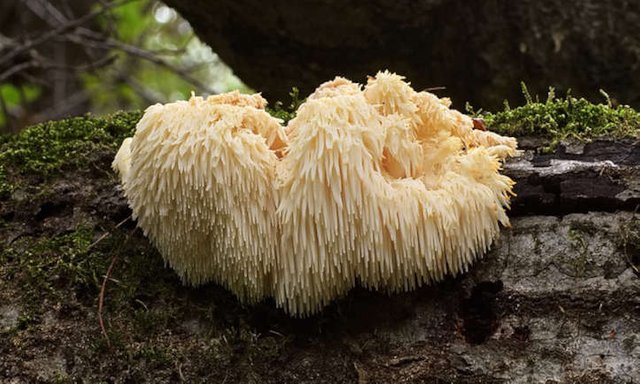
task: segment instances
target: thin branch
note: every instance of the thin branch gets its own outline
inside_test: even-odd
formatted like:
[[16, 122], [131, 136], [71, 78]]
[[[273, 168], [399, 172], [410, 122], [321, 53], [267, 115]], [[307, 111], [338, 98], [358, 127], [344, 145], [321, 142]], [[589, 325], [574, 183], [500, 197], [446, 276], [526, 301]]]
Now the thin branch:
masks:
[[[118, 258], [118, 253], [115, 253], [113, 256], [110, 264], [103, 279], [100, 291], [98, 305], [98, 319], [102, 334], [106, 341], [108, 347], [111, 348], [111, 343], [106, 330], [103, 317], [104, 301], [107, 283], [110, 278], [113, 269], [116, 262]], [[104, 235], [95, 242], [90, 245], [87, 249], [87, 251], [104, 239], [106, 236], [112, 234], [109, 232], [105, 235]], [[130, 216], [118, 223], [115, 228], [119, 227], [132, 218]], [[126, 240], [122, 245], [126, 244], [129, 240], [131, 236], [132, 232], [130, 232], [127, 236]]]
[[82, 30], [82, 34], [88, 38], [86, 39], [76, 35], [68, 35], [69, 40], [77, 43], [90, 45], [95, 48], [108, 49], [115, 49], [148, 61], [175, 73], [193, 85], [211, 94], [217, 93], [216, 91], [189, 74], [187, 70], [178, 67], [157, 56], [155, 53], [136, 46], [130, 45], [111, 38], [105, 38], [100, 34]]
[[110, 55], [106, 55], [101, 58], [82, 65], [66, 65], [54, 63], [49, 60], [45, 57], [36, 52], [34, 55], [34, 59], [39, 63], [40, 63], [39, 67], [46, 69], [58, 69], [71, 71], [78, 72], [84, 72], [92, 70], [101, 68], [109, 65], [113, 63], [118, 57], [114, 54]]
[[[27, 0], [26, 3], [33, 12], [51, 27], [54, 28], [60, 24], [66, 23], [70, 20], [48, 0]], [[93, 53], [85, 46], [80, 46], [90, 60], [90, 65], [92, 60], [95, 60]], [[112, 24], [114, 24], [112, 20], [113, 16], [111, 12], [104, 12], [104, 15], [110, 20], [107, 24], [109, 27], [111, 33], [112, 31]], [[57, 37], [52, 38], [56, 41], [68, 42], [66, 39], [61, 39]], [[106, 8], [108, 6], [108, 2], [103, 0], [99, 2]], [[68, 13], [72, 16], [71, 10], [67, 9]], [[39, 4], [35, 6], [33, 5], [33, 1]], [[52, 18], [56, 19], [57, 23], [53, 22]], [[32, 55], [38, 51], [32, 50]], [[77, 27], [84, 29], [81, 25]]]
[[155, 104], [163, 101], [163, 96], [146, 87], [133, 77], [125, 73], [121, 75], [122, 80], [128, 84], [134, 92], [138, 95], [148, 104]]
[[10, 68], [4, 72], [3, 71], [0, 75], [0, 83], [5, 81], [7, 79], [13, 75], [22, 71], [29, 68], [36, 67], [38, 66], [38, 63], [32, 60], [33, 61], [29, 61], [21, 63]]
[[[87, 251], [91, 250], [92, 248], [102, 241], [107, 237], [113, 233], [110, 231], [104, 234], [94, 242], [88, 246]], [[131, 215], [126, 218], [117, 224], [114, 228], [115, 229], [119, 228], [131, 219]]]
[[[63, 15], [68, 19], [72, 17], [73, 17], [74, 13], [69, 3], [69, 0], [63, 0], [59, 2], [62, 9]], [[100, 2], [103, 3], [105, 2]]]
[[153, 63], [170, 71], [176, 74], [193, 85], [211, 94], [216, 94], [217, 92], [212, 88], [192, 76], [184, 69], [177, 67], [162, 59], [154, 55], [153, 53], [138, 47], [128, 45], [113, 39], [108, 39], [107, 44], [114, 48], [130, 54]]
[[[117, 21], [115, 15], [109, 12], [105, 14], [106, 21], [105, 25], [107, 29], [107, 32], [112, 35], [116, 33], [117, 31], [116, 32]], [[108, 2], [104, 0], [98, 0], [98, 1], [101, 5], [106, 6]]]
[[68, 22], [67, 18], [52, 5], [52, 4], [45, 0], [27, 0], [23, 2], [33, 13], [52, 27], [55, 27], [55, 24], [52, 19], [55, 19], [59, 25], [60, 24]]
[[51, 39], [64, 33], [69, 30], [82, 25], [95, 18], [110, 9], [127, 3], [134, 0], [121, 0], [109, 3], [99, 9], [84, 15], [76, 19], [70, 21], [48, 32], [41, 35], [35, 39], [26, 42], [18, 46], [12, 51], [6, 54], [0, 61], [0, 65], [5, 65], [13, 59], [23, 53], [25, 53], [35, 47], [45, 43]]
[[66, 115], [77, 106], [90, 100], [90, 96], [89, 92], [85, 90], [81, 90], [62, 100], [58, 101], [52, 106], [46, 109], [36, 113], [33, 117], [33, 120], [38, 121], [45, 121], [59, 118]]
[[51, 85], [50, 82], [46, 81], [46, 79], [34, 76], [26, 72], [22, 71], [16, 75], [19, 76], [29, 82], [43, 86], [47, 87]]
[[96, 61], [93, 61], [86, 65], [72, 66], [68, 66], [51, 63], [47, 58], [41, 56], [36, 52], [34, 51], [32, 60], [18, 64], [1, 73], [0, 74], [0, 83], [18, 73], [27, 75], [23, 72], [25, 69], [34, 68], [59, 69], [73, 70], [80, 72], [102, 67], [110, 64], [117, 58], [113, 55], [106, 56]]

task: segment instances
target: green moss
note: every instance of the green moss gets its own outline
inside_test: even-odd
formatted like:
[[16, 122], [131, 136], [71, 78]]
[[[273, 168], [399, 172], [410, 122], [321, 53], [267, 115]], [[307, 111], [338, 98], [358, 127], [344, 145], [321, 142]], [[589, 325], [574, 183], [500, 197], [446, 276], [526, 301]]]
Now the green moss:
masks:
[[28, 310], [23, 310], [25, 311], [21, 312], [18, 318], [16, 329], [18, 330], [22, 330], [26, 329], [31, 325], [37, 322], [36, 316]]
[[71, 377], [70, 377], [65, 373], [57, 372], [54, 376], [53, 380], [52, 380], [54, 384], [70, 384], [74, 382]]
[[625, 105], [614, 106], [606, 93], [602, 92], [606, 100], [606, 104], [595, 104], [583, 98], [576, 98], [568, 94], [564, 97], [557, 97], [551, 87], [545, 102], [541, 102], [538, 98], [533, 99], [524, 84], [522, 84], [526, 104], [516, 108], [511, 108], [506, 101], [504, 111], [493, 113], [475, 113], [485, 120], [490, 129], [500, 134], [518, 137], [529, 136], [541, 137], [549, 140], [549, 148], [554, 148], [560, 141], [568, 139], [576, 139], [583, 142], [605, 136], [614, 138], [637, 137], [640, 131], [640, 113]]
[[146, 345], [138, 349], [133, 349], [129, 351], [129, 360], [132, 365], [141, 360], [145, 360], [149, 364], [151, 369], [159, 369], [165, 367], [169, 367], [173, 364], [173, 359], [170, 352], [160, 346], [154, 345]]
[[273, 116], [279, 119], [281, 119], [286, 123], [295, 117], [296, 112], [299, 107], [306, 99], [301, 99], [298, 88], [293, 87], [290, 93], [291, 101], [287, 107], [285, 107], [282, 101], [275, 102], [273, 108], [267, 108], [267, 112], [268, 112]]
[[121, 112], [101, 117], [94, 117], [90, 115], [43, 123], [32, 126], [13, 136], [4, 135], [0, 139], [0, 191], [9, 189], [5, 172], [9, 169], [13, 169], [22, 174], [39, 175], [44, 176], [64, 170], [66, 167], [85, 163], [88, 156], [104, 150], [115, 151], [125, 137], [131, 136], [135, 129], [135, 125], [142, 115], [140, 111]]
[[98, 282], [98, 277], [103, 271], [108, 260], [103, 259], [100, 254], [89, 252], [89, 248], [94, 236], [93, 231], [85, 227], [78, 227], [74, 232], [51, 238], [42, 237], [34, 240], [28, 237], [21, 238], [0, 252], [0, 259], [5, 264], [3, 271], [7, 278], [15, 278], [20, 279], [21, 285], [25, 290], [48, 294], [54, 294], [62, 288], [70, 286], [96, 286]]
[[5, 170], [4, 166], [0, 164], [0, 199], [4, 198], [3, 197], [8, 195], [13, 191], [14, 187], [7, 179], [6, 171]]
[[588, 237], [592, 237], [596, 235], [599, 231], [603, 229], [603, 228], [597, 226], [593, 223], [589, 221], [579, 221], [571, 221], [569, 225], [569, 229], [570, 233], [575, 233], [576, 235], [583, 234]]
[[146, 336], [150, 336], [161, 330], [166, 329], [169, 323], [171, 314], [170, 311], [164, 310], [143, 308], [133, 309], [131, 314], [133, 326], [137, 336], [145, 337]]
[[[164, 267], [162, 259], [137, 231], [112, 228], [109, 236], [104, 236], [104, 229], [99, 232], [90, 227], [78, 226], [74, 231], [54, 236], [44, 234], [38, 237], [24, 236], [17, 239], [9, 246], [0, 250], [0, 281], [5, 281], [16, 287], [20, 287], [20, 300], [22, 311], [19, 329], [26, 330], [41, 322], [51, 303], [70, 303], [77, 302], [95, 309], [103, 280], [111, 262], [116, 260], [105, 293], [104, 321], [109, 321], [108, 333], [112, 345], [118, 349], [131, 341], [131, 334], [138, 341], [160, 334], [178, 317], [185, 312], [184, 303], [176, 294], [182, 287], [173, 271]], [[96, 352], [109, 349], [98, 334], [94, 343]]]

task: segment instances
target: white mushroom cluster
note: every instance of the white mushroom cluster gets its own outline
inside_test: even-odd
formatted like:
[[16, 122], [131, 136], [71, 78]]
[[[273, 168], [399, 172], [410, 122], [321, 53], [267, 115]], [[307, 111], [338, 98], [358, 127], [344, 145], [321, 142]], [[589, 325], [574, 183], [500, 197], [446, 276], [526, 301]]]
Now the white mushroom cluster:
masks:
[[449, 108], [450, 102], [427, 92], [416, 92], [398, 75], [381, 71], [363, 87], [341, 77], [321, 85], [302, 105], [286, 127], [263, 110], [267, 102], [260, 96], [234, 93], [149, 107], [139, 124], [133, 138], [125, 140], [113, 163], [119, 172], [126, 196], [140, 227], [185, 282], [196, 285], [210, 281], [221, 283], [243, 300], [251, 303], [270, 295], [291, 315], [311, 315], [356, 285], [393, 292], [404, 291], [466, 271], [473, 261], [487, 250], [499, 234], [500, 225], [510, 225], [506, 213], [513, 182], [499, 173], [502, 159], [515, 154], [516, 140], [486, 131], [474, 130], [471, 118]]

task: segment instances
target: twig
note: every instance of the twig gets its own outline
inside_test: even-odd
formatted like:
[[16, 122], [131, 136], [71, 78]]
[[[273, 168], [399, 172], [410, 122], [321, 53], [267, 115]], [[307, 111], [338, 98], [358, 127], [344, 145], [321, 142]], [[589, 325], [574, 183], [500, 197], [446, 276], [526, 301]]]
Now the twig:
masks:
[[139, 299], [135, 299], [135, 302], [139, 303], [140, 305], [144, 307], [145, 311], [148, 312], [149, 310], [148, 306], [141, 300]]
[[18, 46], [4, 56], [0, 61], [0, 66], [10, 62], [15, 57], [30, 50], [35, 47], [45, 43], [51, 39], [64, 33], [69, 30], [80, 26], [107, 11], [108, 9], [116, 7], [132, 1], [133, 0], [122, 0], [109, 3], [99, 9], [84, 15], [76, 19], [70, 21], [44, 34], [33, 40], [28, 41]]
[[[88, 246], [87, 251], [91, 250], [92, 248], [102, 241], [107, 237], [112, 234], [112, 231], [108, 231], [91, 244]], [[115, 229], [119, 228], [132, 218], [130, 214], [129, 216], [117, 224], [114, 228]]]
[[63, 23], [68, 22], [68, 19], [49, 2], [44, 0], [27, 0], [22, 2], [36, 15], [52, 27], [56, 25], [51, 19], [55, 19], [56, 22], [60, 24]]
[[117, 253], [112, 258], [111, 262], [104, 277], [101, 287], [99, 296], [98, 309], [98, 319], [102, 334], [106, 341], [107, 345], [110, 350], [111, 347], [111, 343], [105, 328], [102, 314], [103, 310], [104, 299], [107, 281], [108, 281], [114, 266], [117, 259]]
[[19, 76], [25, 80], [34, 84], [40, 85], [46, 87], [50, 86], [50, 82], [45, 79], [36, 77], [24, 71], [17, 74]]
[[386, 365], [389, 366], [398, 366], [419, 361], [424, 360], [424, 357], [415, 355], [413, 355], [409, 356], [397, 357], [390, 360]]
[[179, 375], [180, 381], [181, 382], [185, 382], [186, 380], [182, 371], [182, 364], [180, 364], [177, 360], [175, 363]]
[[163, 100], [162, 96], [158, 94], [151, 89], [147, 88], [133, 77], [127, 74], [123, 73], [121, 75], [123, 81], [129, 85], [134, 92], [139, 96], [148, 104], [153, 104], [161, 102]]
[[[104, 300], [107, 282], [110, 278], [112, 271], [118, 257], [116, 252], [113, 256], [110, 264], [103, 279], [99, 295], [98, 308], [98, 319], [102, 334], [106, 341], [108, 347], [111, 348], [111, 343], [105, 328], [103, 317]], [[88, 247], [87, 251], [111, 234], [111, 232], [107, 232], [107, 233], [103, 235], [97, 240]], [[131, 215], [116, 225], [115, 228], [119, 227], [128, 221], [131, 217]]]
[[[117, 21], [114, 14], [109, 12], [105, 13], [106, 25], [109, 34], [115, 34], [116, 32]], [[105, 6], [109, 3], [105, 0], [98, 0], [98, 2], [103, 6]]]
[[58, 101], [52, 106], [38, 112], [33, 115], [33, 120], [38, 121], [43, 121], [57, 119], [68, 114], [71, 111], [78, 106], [90, 100], [90, 96], [89, 92], [85, 90], [81, 90], [64, 99], [65, 100]]
[[116, 49], [145, 60], [164, 68], [175, 73], [190, 83], [207, 92], [213, 94], [217, 93], [211, 88], [194, 77], [186, 70], [175, 66], [159, 57], [155, 53], [136, 46], [130, 45], [111, 38], [106, 38], [101, 34], [86, 30], [78, 31], [81, 36], [75, 34], [66, 36], [69, 40], [78, 44], [82, 44], [89, 45], [95, 48], [104, 49]]
[[437, 86], [433, 87], [430, 87], [423, 90], [424, 91], [430, 92], [435, 91], [442, 90], [446, 90], [446, 87], [444, 86]]
[[[26, 0], [27, 4], [31, 10], [51, 27], [54, 28], [58, 25], [69, 22], [69, 18], [67, 17], [50, 2], [46, 0]], [[94, 70], [94, 65], [100, 65], [100, 60], [95, 60], [92, 51], [83, 45], [80, 46], [90, 60], [87, 66]], [[110, 20], [105, 24], [108, 26], [110, 33], [113, 33], [113, 27], [116, 23], [113, 19], [113, 14], [110, 12], [104, 12], [104, 15]], [[106, 0], [100, 0], [100, 4], [107, 10], [109, 5]], [[61, 39], [58, 37], [54, 37], [54, 41], [66, 41], [66, 39]], [[82, 71], [81, 67], [76, 68], [70, 67], [71, 70]], [[47, 15], [51, 15], [58, 23], [53, 23], [51, 17], [47, 17]], [[43, 63], [49, 64], [49, 60], [39, 60]], [[37, 51], [33, 50], [31, 51], [32, 56], [37, 54]], [[34, 1], [38, 3], [36, 7], [33, 6], [32, 1]], [[73, 14], [70, 9], [67, 9], [69, 15]], [[83, 29], [86, 27], [78, 26], [78, 29]], [[64, 70], [68, 68], [60, 68]], [[47, 66], [49, 69], [51, 66]]]
[[12, 75], [17, 73], [25, 69], [32, 67], [36, 67], [38, 63], [31, 61], [27, 61], [14, 66], [5, 71], [0, 74], [0, 82], [2, 82], [12, 76]]
[[41, 68], [46, 69], [54, 69], [71, 71], [78, 72], [86, 72], [92, 70], [101, 68], [109, 65], [113, 63], [117, 58], [116, 54], [105, 55], [104, 57], [94, 60], [93, 60], [86, 64], [78, 65], [70, 65], [58, 64], [55, 62], [50, 62], [50, 59], [43, 56], [36, 52], [32, 55]]

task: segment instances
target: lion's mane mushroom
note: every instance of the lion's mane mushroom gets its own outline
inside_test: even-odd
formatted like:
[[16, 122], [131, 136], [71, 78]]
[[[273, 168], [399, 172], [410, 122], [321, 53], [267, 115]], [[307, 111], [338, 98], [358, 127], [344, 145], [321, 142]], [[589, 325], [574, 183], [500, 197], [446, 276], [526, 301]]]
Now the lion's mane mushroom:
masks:
[[258, 95], [248, 96], [234, 93], [150, 107], [138, 125], [134, 138], [125, 140], [113, 163], [122, 178], [123, 188], [139, 224], [164, 257], [186, 282], [197, 284], [212, 280], [227, 286], [241, 298], [252, 302], [270, 294], [290, 314], [301, 316], [312, 314], [356, 285], [389, 291], [403, 291], [466, 271], [473, 260], [486, 251], [499, 234], [499, 225], [510, 225], [506, 214], [513, 181], [499, 173], [501, 160], [515, 153], [516, 141], [487, 131], [474, 130], [471, 118], [449, 108], [451, 102], [426, 92], [416, 92], [398, 75], [380, 71], [365, 87], [340, 77], [321, 85], [301, 106], [286, 128], [262, 110], [267, 102]]
[[223, 284], [240, 297], [249, 301], [259, 300], [271, 292], [271, 271], [277, 245], [275, 216], [276, 198], [274, 180], [276, 164], [285, 142], [284, 130], [278, 121], [263, 110], [266, 101], [259, 95], [247, 96], [236, 92], [207, 98], [193, 97], [189, 100], [149, 107], [138, 124], [133, 138], [124, 142], [114, 162], [114, 167], [120, 172], [124, 191], [138, 224], [158, 249], [166, 261], [189, 284], [199, 284], [212, 280]]
[[286, 155], [278, 165], [279, 189], [278, 219], [282, 232], [281, 247], [277, 257], [275, 297], [278, 303], [294, 314], [306, 314], [315, 312], [359, 282], [367, 287], [396, 291], [410, 290], [422, 284], [465, 271], [477, 256], [487, 250], [499, 233], [499, 224], [508, 225], [506, 210], [513, 181], [499, 173], [501, 158], [515, 153], [515, 140], [484, 132], [481, 136], [474, 132], [472, 119], [448, 108], [450, 103], [425, 92], [415, 92], [400, 76], [383, 72], [370, 79], [363, 91], [360, 86], [339, 78], [321, 85], [299, 109], [297, 115], [287, 126], [289, 144]]

